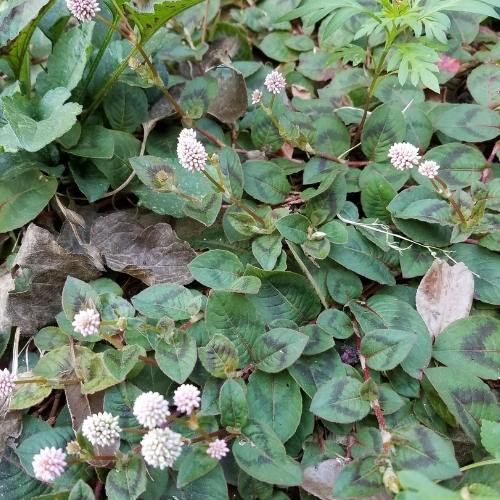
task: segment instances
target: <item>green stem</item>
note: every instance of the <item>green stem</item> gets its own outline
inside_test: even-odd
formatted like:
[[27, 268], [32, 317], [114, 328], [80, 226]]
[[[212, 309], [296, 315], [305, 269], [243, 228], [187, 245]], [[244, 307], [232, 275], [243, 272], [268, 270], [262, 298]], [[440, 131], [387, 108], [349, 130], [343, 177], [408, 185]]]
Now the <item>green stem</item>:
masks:
[[[432, 183], [438, 193], [442, 194], [444, 198], [445, 198], [449, 201], [460, 220], [464, 227], [467, 223], [467, 222], [460, 207], [456, 201], [455, 201], [450, 192], [448, 186], [445, 181], [438, 176], [431, 180]], [[436, 186], [436, 182], [444, 189], [444, 193]]]
[[325, 309], [329, 308], [326, 298], [319, 287], [314, 278], [307, 268], [303, 261], [301, 260], [299, 255], [296, 249], [294, 248], [294, 244], [287, 240], [285, 240], [291, 252], [297, 263], [302, 270], [313, 287], [321, 302]]
[[88, 73], [83, 84], [81, 88], [79, 98], [83, 99], [85, 93], [91, 81], [104, 54], [112, 39], [114, 31], [117, 31], [117, 26], [119, 19], [116, 15], [113, 20], [112, 24], [109, 28], [96, 56], [91, 62]]
[[201, 171], [209, 181], [212, 182], [219, 192], [226, 194], [229, 198], [231, 202], [246, 212], [250, 215], [260, 224], [261, 224], [264, 228], [266, 224], [265, 220], [254, 211], [248, 207], [239, 200], [227, 192], [224, 186], [215, 179], [205, 170]]
[[384, 49], [382, 53], [379, 61], [375, 69], [373, 78], [368, 90], [368, 93], [363, 112], [362, 118], [359, 125], [353, 142], [355, 143], [359, 142], [360, 136], [367, 118], [368, 112], [374, 92], [380, 76], [382, 72], [385, 61], [395, 39], [399, 33], [399, 31], [393, 31], [388, 36]]
[[461, 468], [460, 471], [463, 472], [476, 468], [488, 465], [491, 465], [500, 464], [500, 459], [488, 459], [490, 460], [486, 460], [468, 465]]
[[81, 120], [82, 124], [86, 121], [91, 114], [95, 111], [110, 89], [126, 68], [127, 68], [129, 59], [137, 55], [138, 50], [135, 46], [120, 64], [111, 75], [106, 83], [97, 93], [91, 105], [85, 112]]

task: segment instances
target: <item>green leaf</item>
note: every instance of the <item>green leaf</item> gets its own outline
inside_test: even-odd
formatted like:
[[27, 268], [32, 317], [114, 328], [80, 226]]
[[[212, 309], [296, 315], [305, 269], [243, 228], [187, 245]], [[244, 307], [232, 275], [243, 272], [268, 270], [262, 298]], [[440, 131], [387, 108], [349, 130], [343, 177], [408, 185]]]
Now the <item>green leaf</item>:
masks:
[[338, 353], [333, 348], [320, 354], [313, 356], [303, 356], [287, 369], [289, 372], [309, 397], [313, 398], [318, 389], [332, 379], [336, 377], [341, 377], [346, 375], [345, 366], [342, 362]]
[[180, 104], [185, 113], [189, 118], [198, 119], [202, 117], [206, 112], [210, 104], [217, 97], [218, 89], [217, 80], [211, 77], [205, 76], [201, 77], [198, 77], [187, 82], [182, 92], [180, 99]]
[[106, 177], [96, 168], [86, 162], [84, 163], [70, 164], [70, 171], [78, 188], [85, 196], [89, 202], [93, 202], [101, 198], [108, 189], [109, 187], [109, 183]]
[[100, 301], [99, 296], [95, 290], [88, 284], [78, 279], [68, 275], [62, 293], [62, 304], [63, 310], [68, 320], [72, 321], [74, 317], [81, 309], [92, 308], [98, 309], [100, 306]]
[[310, 409], [314, 414], [330, 422], [343, 423], [350, 423], [358, 421], [364, 418], [370, 412], [370, 406], [369, 402], [361, 399], [361, 388], [362, 384], [356, 379], [344, 376], [334, 378], [319, 388], [313, 398]]
[[479, 377], [486, 379], [496, 379], [500, 377], [500, 321], [490, 316], [474, 316], [456, 321], [439, 334], [434, 345], [433, 357], [442, 363], [450, 367], [465, 370]]
[[444, 403], [449, 411], [456, 419], [466, 434], [475, 441], [479, 441], [480, 425], [481, 419], [494, 420], [500, 419], [500, 409], [494, 394], [485, 383], [478, 378], [457, 368], [438, 367], [426, 369], [425, 375]]
[[241, 365], [246, 365], [250, 360], [251, 350], [254, 343], [258, 336], [264, 332], [264, 322], [253, 303], [250, 301], [248, 296], [225, 292], [212, 292], [209, 297], [207, 305], [206, 316], [206, 323], [207, 333], [211, 336], [218, 334], [222, 335], [231, 340], [237, 349]]
[[282, 236], [288, 240], [292, 241], [293, 243], [300, 244], [304, 243], [307, 239], [307, 231], [310, 225], [310, 223], [308, 219], [302, 215], [297, 213], [293, 213], [279, 219], [276, 223], [276, 227]]
[[500, 117], [493, 110], [474, 104], [458, 104], [444, 110], [439, 116], [436, 123], [437, 130], [456, 140], [470, 142], [484, 142], [495, 138], [498, 136], [500, 128]]
[[224, 181], [224, 185], [235, 198], [241, 199], [243, 192], [243, 169], [238, 155], [232, 148], [226, 147], [222, 147], [218, 153], [220, 167]]
[[166, 492], [161, 492], [167, 499], [174, 499], [176, 498], [184, 500], [192, 499], [193, 500], [229, 500], [226, 482], [222, 466], [218, 465], [204, 476], [186, 485], [182, 490], [178, 490], [173, 484], [169, 483], [168, 487]]
[[69, 344], [69, 338], [67, 334], [61, 329], [57, 327], [45, 327], [36, 334], [34, 338], [34, 342], [38, 349], [43, 350], [49, 350]]
[[258, 371], [250, 375], [248, 386], [248, 404], [250, 413], [253, 419], [266, 425], [273, 429], [282, 442], [286, 442], [296, 431], [300, 421], [302, 412], [302, 400], [300, 388], [291, 376], [286, 372], [282, 372], [278, 374], [269, 374]]
[[275, 328], [258, 337], [252, 348], [252, 358], [259, 370], [269, 373], [276, 373], [281, 371], [293, 364], [301, 355], [308, 341], [307, 336], [294, 330], [286, 328]]
[[341, 304], [347, 304], [350, 300], [359, 298], [363, 290], [363, 286], [361, 281], [357, 274], [338, 266], [329, 269], [328, 271], [326, 283], [328, 291], [333, 300]]
[[183, 210], [185, 215], [194, 219], [200, 222], [206, 226], [211, 226], [215, 221], [220, 211], [222, 203], [222, 194], [213, 192], [208, 194], [202, 195], [200, 199], [186, 201]]
[[245, 426], [248, 420], [249, 410], [246, 398], [246, 389], [235, 379], [229, 379], [225, 381], [220, 390], [219, 399], [219, 407], [221, 415], [221, 424], [224, 426], [234, 428], [241, 428]]
[[125, 4], [124, 7], [131, 15], [134, 21], [138, 22], [144, 43], [148, 39], [162, 26], [168, 21], [184, 10], [201, 2], [203, 0], [177, 0], [174, 2], [170, 1], [162, 1], [154, 5], [154, 12], [137, 12], [131, 5]]
[[9, 408], [11, 410], [20, 410], [30, 408], [38, 404], [50, 395], [52, 391], [52, 387], [42, 385], [35, 383], [29, 384], [22, 384], [17, 387], [10, 401]]
[[[481, 172], [485, 164], [485, 159], [482, 153], [474, 146], [453, 142], [433, 148], [426, 153], [422, 160], [432, 160], [436, 162], [440, 165], [439, 176], [447, 183], [450, 188], [460, 188], [470, 186], [475, 180], [479, 180], [481, 176]], [[414, 173], [418, 179], [423, 178], [418, 176]]]
[[286, 45], [286, 41], [290, 39], [290, 34], [287, 32], [273, 32], [265, 36], [258, 46], [258, 47], [268, 58], [281, 62], [291, 62], [297, 60], [300, 54], [292, 50]]
[[481, 301], [489, 304], [500, 305], [500, 256], [496, 253], [476, 245], [458, 244], [451, 247], [455, 259], [459, 262], [464, 262], [469, 269], [474, 273], [474, 281], [475, 285], [474, 298]]
[[114, 151], [114, 144], [112, 131], [101, 126], [97, 125], [88, 125], [83, 127], [77, 144], [67, 151], [72, 155], [85, 158], [100, 159], [109, 159], [113, 157]]
[[218, 334], [213, 336], [205, 346], [198, 349], [199, 360], [203, 366], [212, 376], [220, 378], [226, 378], [233, 373], [238, 368], [239, 362], [238, 352], [235, 346], [227, 337]]
[[379, 466], [373, 456], [354, 460], [344, 466], [336, 480], [334, 485], [333, 494], [337, 497], [341, 496], [348, 497], [367, 497], [375, 494], [383, 488], [382, 477]]
[[244, 266], [235, 254], [225, 250], [210, 250], [196, 257], [188, 266], [194, 278], [202, 284], [215, 290], [231, 291], [241, 293], [257, 293], [260, 287], [260, 280], [252, 276], [242, 276], [244, 272]]
[[65, 448], [67, 442], [74, 438], [74, 433], [72, 427], [58, 427], [60, 426], [34, 433], [24, 439], [15, 450], [16, 453], [20, 460], [23, 467], [30, 475], [34, 476], [33, 466], [32, 464], [34, 455], [38, 454], [41, 448], [48, 447]]
[[459, 466], [456, 460], [452, 441], [445, 439], [431, 430], [421, 425], [410, 425], [412, 426], [398, 427], [393, 434], [394, 439], [397, 444], [395, 447], [396, 451], [393, 461], [394, 466], [400, 469], [409, 469], [416, 470], [424, 474], [431, 479], [439, 480], [448, 479], [460, 474]]
[[194, 338], [184, 331], [177, 331], [168, 341], [159, 339], [155, 351], [155, 358], [160, 369], [170, 378], [179, 384], [183, 384], [193, 370], [196, 363], [197, 357], [196, 342]]
[[282, 255], [282, 238], [280, 234], [273, 234], [271, 235], [265, 235], [257, 237], [252, 243], [252, 253], [263, 269], [268, 271], [273, 270], [279, 257]]
[[343, 245], [332, 245], [330, 252], [330, 258], [336, 262], [356, 273], [382, 284], [395, 285], [395, 280], [389, 269], [382, 261], [379, 250], [371, 243], [362, 236], [359, 233], [354, 227], [347, 227], [349, 238], [348, 242]]
[[161, 319], [166, 316], [176, 321], [189, 319], [200, 311], [201, 307], [201, 296], [193, 293], [188, 289], [180, 285], [170, 284], [157, 284], [149, 287], [130, 299], [135, 308], [142, 314], [148, 317], [156, 319]]
[[317, 325], [323, 330], [335, 338], [344, 339], [351, 337], [354, 334], [352, 322], [345, 312], [337, 309], [326, 309], [317, 317]]
[[372, 174], [364, 183], [361, 189], [361, 204], [364, 212], [367, 217], [378, 219], [385, 222], [391, 222], [390, 214], [387, 210], [387, 206], [397, 194], [397, 193], [390, 183], [382, 176], [377, 174]]
[[286, 176], [280, 167], [270, 161], [252, 160], [243, 163], [244, 185], [244, 190], [254, 198], [262, 202], [272, 204], [278, 204], [283, 202], [288, 194], [291, 187]]
[[319, 231], [326, 233], [325, 234], [325, 238], [330, 242], [336, 244], [343, 244], [347, 243], [348, 239], [348, 234], [346, 226], [344, 224], [337, 221], [331, 221], [319, 227]]
[[370, 114], [364, 126], [361, 138], [361, 146], [363, 151], [368, 158], [375, 161], [387, 161], [387, 156], [389, 149], [394, 143], [403, 141], [405, 137], [406, 127], [403, 114], [397, 106], [389, 104], [383, 104]]
[[76, 116], [81, 113], [82, 106], [72, 102], [64, 104], [70, 96], [70, 92], [66, 88], [59, 87], [49, 91], [42, 98], [36, 97], [30, 99], [18, 93], [11, 96], [7, 96], [2, 98], [4, 118], [8, 123], [0, 131], [0, 145], [15, 148], [22, 148], [32, 152], [38, 151], [51, 142], [69, 131], [76, 121]]
[[291, 320], [300, 325], [315, 317], [320, 312], [320, 302], [314, 290], [305, 277], [301, 275], [289, 272], [279, 271], [265, 271], [252, 267], [248, 267], [246, 273], [256, 276], [261, 279], [261, 287], [258, 293], [249, 297], [262, 317], [269, 323], [274, 320], [279, 319], [286, 319]]
[[130, 455], [125, 463], [120, 463], [117, 467], [112, 469], [107, 476], [105, 488], [108, 500], [121, 500], [125, 499], [136, 500], [146, 489], [146, 483], [147, 479], [146, 472], [146, 468], [142, 457], [138, 456]]
[[481, 422], [481, 429], [480, 433], [481, 437], [481, 442], [483, 446], [490, 454], [500, 460], [500, 423], [487, 420], [483, 419]]
[[91, 22], [89, 23], [83, 23], [65, 32], [60, 36], [51, 53], [48, 59], [46, 72], [41, 72], [37, 78], [36, 85], [37, 92], [43, 96], [47, 91], [57, 87], [64, 87], [70, 91], [76, 87], [81, 79], [88, 59], [92, 52], [92, 35], [95, 24]]
[[6, 233], [14, 229], [21, 227], [36, 217], [43, 209], [54, 195], [57, 189], [57, 180], [53, 177], [44, 176], [39, 170], [31, 169], [7, 178], [2, 179], [0, 183], [0, 233]]
[[500, 98], [498, 94], [498, 90], [500, 87], [500, 68], [493, 64], [482, 64], [471, 71], [467, 79], [467, 86], [472, 96], [477, 103], [493, 109], [500, 104]]
[[75, 484], [71, 490], [69, 495], [68, 500], [94, 500], [95, 498], [92, 488], [81, 479], [79, 479]]
[[205, 446], [191, 446], [180, 458], [178, 462], [177, 488], [183, 488], [190, 483], [195, 480], [205, 476], [209, 472], [217, 466], [218, 461], [207, 454]]
[[282, 443], [270, 428], [263, 423], [251, 422], [242, 430], [242, 436], [233, 443], [232, 451], [235, 459], [240, 468], [249, 475], [263, 482], [285, 486], [292, 486], [301, 484], [303, 480], [302, 472], [300, 466], [288, 456]]
[[113, 129], [121, 130], [127, 132], [133, 132], [144, 122], [148, 121], [148, 101], [145, 93], [141, 88], [118, 82], [114, 85], [106, 96], [103, 102], [103, 109], [110, 124]]
[[363, 338], [361, 344], [361, 352], [366, 358], [367, 365], [371, 368], [380, 371], [391, 370], [401, 363], [408, 355], [416, 341], [416, 336], [407, 331], [392, 329], [376, 329], [368, 332]]
[[331, 114], [328, 116], [320, 116], [314, 123], [314, 127], [316, 131], [316, 137], [312, 144], [313, 148], [317, 151], [329, 153], [338, 156], [344, 153], [349, 149], [351, 141], [349, 131], [342, 121], [335, 114]]
[[124, 380], [129, 373], [134, 367], [139, 359], [139, 356], [145, 356], [145, 351], [142, 347], [135, 345], [126, 345], [122, 350], [112, 349], [106, 350], [103, 355], [103, 361], [106, 368], [114, 378], [121, 381]]
[[251, 138], [256, 148], [272, 151], [276, 151], [281, 148], [284, 142], [278, 130], [268, 115], [264, 111], [259, 109], [254, 112], [252, 116], [251, 133]]
[[399, 218], [399, 214], [403, 212], [406, 208], [416, 202], [424, 200], [441, 201], [442, 199], [437, 193], [423, 186], [419, 186], [406, 189], [398, 194], [387, 207], [392, 216], [393, 221], [397, 228], [403, 232], [409, 238], [423, 244], [441, 247], [449, 245], [452, 232], [452, 228], [448, 226], [443, 226], [436, 224], [431, 224], [417, 220], [407, 220]]

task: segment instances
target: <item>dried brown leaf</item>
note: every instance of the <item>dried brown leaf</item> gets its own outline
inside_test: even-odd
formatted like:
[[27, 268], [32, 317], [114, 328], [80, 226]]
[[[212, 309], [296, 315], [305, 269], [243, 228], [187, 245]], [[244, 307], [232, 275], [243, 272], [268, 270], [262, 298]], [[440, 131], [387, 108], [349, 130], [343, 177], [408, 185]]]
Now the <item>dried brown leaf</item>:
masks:
[[128, 274], [137, 278], [150, 286], [154, 284], [165, 283], [187, 284], [193, 280], [187, 265], [197, 256], [187, 243], [179, 239], [169, 224], [165, 223], [159, 223], [145, 227], [144, 219], [134, 218], [129, 212], [117, 212], [98, 219], [91, 228], [91, 245], [96, 247], [104, 257], [107, 265], [110, 269]]
[[461, 262], [451, 266], [443, 260], [436, 259], [423, 278], [417, 290], [416, 297], [417, 310], [426, 324], [431, 336], [435, 338], [450, 324], [469, 315], [472, 305], [474, 290], [474, 281], [472, 272]]
[[[25, 335], [34, 333], [40, 328], [54, 322], [54, 317], [61, 311], [61, 294], [64, 283], [68, 275], [87, 281], [95, 279], [100, 275], [91, 258], [86, 255], [77, 255], [61, 247], [50, 232], [31, 223], [25, 234], [14, 264], [17, 275], [24, 272], [30, 273], [30, 277], [26, 288], [20, 291], [9, 290], [5, 311], [10, 326], [18, 326]], [[0, 318], [4, 314], [0, 310]]]

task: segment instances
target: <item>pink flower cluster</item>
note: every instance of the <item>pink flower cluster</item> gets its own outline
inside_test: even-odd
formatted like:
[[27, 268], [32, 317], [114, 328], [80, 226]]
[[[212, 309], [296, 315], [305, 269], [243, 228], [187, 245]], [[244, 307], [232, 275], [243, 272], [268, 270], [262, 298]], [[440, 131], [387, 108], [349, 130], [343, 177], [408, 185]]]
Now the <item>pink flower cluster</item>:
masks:
[[73, 16], [79, 20], [83, 22], [92, 20], [95, 15], [101, 10], [99, 6], [99, 2], [96, 0], [67, 0], [67, 6]]
[[203, 145], [196, 137], [196, 131], [193, 129], [183, 129], [178, 137], [177, 150], [177, 156], [182, 167], [190, 171], [204, 171], [208, 157], [208, 155]]
[[431, 179], [435, 178], [437, 175], [440, 167], [438, 163], [432, 160], [427, 160], [420, 162], [421, 158], [417, 147], [410, 143], [403, 142], [393, 144], [389, 150], [388, 156], [393, 166], [397, 169], [402, 171], [410, 169], [417, 165], [420, 174]]

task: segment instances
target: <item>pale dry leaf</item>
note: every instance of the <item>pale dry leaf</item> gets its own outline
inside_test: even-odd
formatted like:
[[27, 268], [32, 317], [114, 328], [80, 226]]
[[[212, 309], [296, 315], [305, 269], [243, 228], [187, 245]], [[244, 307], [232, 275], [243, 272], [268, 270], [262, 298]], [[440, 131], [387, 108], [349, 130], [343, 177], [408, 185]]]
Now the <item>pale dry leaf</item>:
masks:
[[[304, 480], [301, 487], [310, 494], [322, 500], [338, 500], [332, 494], [333, 487], [340, 473], [345, 465], [344, 461], [340, 459], [329, 459], [319, 463], [309, 466], [304, 469]], [[375, 495], [367, 497], [359, 497], [360, 500], [390, 500], [391, 496], [384, 492]]]
[[4, 416], [0, 419], [1, 423], [0, 428], [0, 457], [2, 455], [8, 445], [10, 441], [12, 441], [20, 435], [22, 430], [22, 421], [23, 411], [10, 411]]
[[435, 338], [450, 324], [469, 315], [472, 305], [474, 290], [474, 281], [472, 272], [461, 262], [451, 266], [443, 260], [436, 259], [422, 279], [416, 294], [416, 304], [417, 310], [426, 324], [431, 336]]
[[58, 244], [50, 232], [31, 223], [25, 233], [20, 249], [15, 259], [13, 269], [18, 277], [24, 275], [28, 277], [27, 284], [16, 291], [12, 282], [13, 289], [9, 290], [5, 307], [5, 312], [0, 312], [0, 316], [7, 315], [9, 325], [19, 327], [24, 335], [32, 334], [42, 327], [53, 323], [55, 316], [61, 311], [61, 293], [68, 274], [87, 282], [100, 276], [99, 270], [95, 267], [92, 258], [87, 255], [80, 255], [72, 253]]
[[98, 219], [92, 227], [90, 244], [97, 248], [104, 258], [108, 267], [113, 270], [128, 274], [139, 279], [149, 286], [160, 283], [189, 284], [193, 279], [187, 265], [197, 256], [187, 243], [179, 239], [169, 224], [165, 223], [159, 223], [145, 227], [145, 219], [135, 218], [128, 212], [117, 212]]

